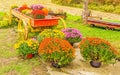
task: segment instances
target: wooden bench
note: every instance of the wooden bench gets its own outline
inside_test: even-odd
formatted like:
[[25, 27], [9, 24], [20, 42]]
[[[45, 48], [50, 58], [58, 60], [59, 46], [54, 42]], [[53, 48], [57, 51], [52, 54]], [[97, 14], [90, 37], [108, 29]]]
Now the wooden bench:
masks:
[[104, 21], [100, 18], [95, 19], [90, 17], [89, 17], [87, 21], [88, 24], [92, 26], [94, 26], [105, 27], [107, 29], [120, 29], [120, 23], [110, 22]]

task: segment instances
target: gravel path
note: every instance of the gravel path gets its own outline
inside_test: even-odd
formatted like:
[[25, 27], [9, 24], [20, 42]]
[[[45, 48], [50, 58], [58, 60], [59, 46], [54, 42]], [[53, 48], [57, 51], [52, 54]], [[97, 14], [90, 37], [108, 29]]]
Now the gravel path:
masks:
[[[70, 7], [57, 5], [55, 4], [49, 3], [45, 5], [45, 6], [49, 7], [54, 10], [59, 9], [61, 9], [70, 14], [75, 15], [80, 15], [81, 17], [82, 13], [82, 9], [78, 8]], [[109, 13], [103, 12], [92, 10], [91, 12], [93, 17], [94, 16], [110, 19], [113, 20], [120, 20], [120, 15], [116, 14]]]
[[[14, 0], [7, 0], [9, 1], [4, 0], [0, 0], [0, 8], [1, 6], [0, 11], [9, 11], [11, 5], [20, 5], [24, 3], [27, 3], [28, 5], [35, 4], [43, 4], [47, 7], [53, 9], [53, 10], [62, 9], [66, 12], [70, 14], [77, 15], [81, 15], [82, 13], [82, 9], [69, 7], [64, 6], [60, 6], [55, 4], [49, 3], [52, 1], [50, 0], [16, 0], [18, 1]], [[120, 15], [108, 13], [96, 11], [92, 10], [92, 15], [95, 16], [96, 16], [109, 19], [120, 20]]]

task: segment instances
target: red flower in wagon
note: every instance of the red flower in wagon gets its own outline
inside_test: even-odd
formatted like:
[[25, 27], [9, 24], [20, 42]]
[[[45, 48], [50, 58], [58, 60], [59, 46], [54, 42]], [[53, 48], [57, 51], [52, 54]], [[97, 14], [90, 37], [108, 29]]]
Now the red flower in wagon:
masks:
[[33, 15], [35, 19], [38, 19], [45, 18], [44, 11], [38, 9], [34, 9], [36, 10], [33, 10], [31, 14]]
[[36, 9], [32, 11], [32, 14], [38, 14], [36, 15], [40, 14], [38, 15], [44, 15], [44, 12], [42, 10]]
[[22, 12], [20, 11], [27, 9], [31, 9], [26, 5], [28, 4], [23, 4], [22, 6], [18, 8], [19, 11]]

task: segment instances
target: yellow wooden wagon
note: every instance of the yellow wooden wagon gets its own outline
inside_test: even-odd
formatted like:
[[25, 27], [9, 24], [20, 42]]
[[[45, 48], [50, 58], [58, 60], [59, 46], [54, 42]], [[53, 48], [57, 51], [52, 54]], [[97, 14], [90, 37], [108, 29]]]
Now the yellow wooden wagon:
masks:
[[[19, 19], [18, 24], [18, 31], [22, 32], [25, 34], [23, 35], [25, 40], [28, 38], [28, 32], [29, 34], [28, 27], [31, 26], [33, 28], [42, 27], [49, 26], [53, 26], [58, 25], [58, 20], [61, 20], [63, 23], [65, 29], [66, 27], [66, 25], [63, 19], [59, 17], [52, 16], [52, 18], [44, 19], [34, 19], [20, 12], [15, 9], [13, 9], [10, 11], [12, 12], [10, 13]], [[22, 28], [21, 23], [23, 23], [23, 27], [25, 28]]]

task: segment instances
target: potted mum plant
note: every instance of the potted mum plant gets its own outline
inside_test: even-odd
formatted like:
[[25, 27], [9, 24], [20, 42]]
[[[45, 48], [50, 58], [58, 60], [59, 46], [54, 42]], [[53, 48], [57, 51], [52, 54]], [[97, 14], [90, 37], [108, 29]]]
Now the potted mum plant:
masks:
[[54, 29], [46, 29], [40, 33], [37, 37], [37, 39], [40, 43], [43, 39], [47, 38], [51, 38], [49, 37], [54, 38], [59, 38], [64, 39], [65, 37], [65, 35], [62, 31]]
[[115, 56], [119, 53], [113, 48], [115, 47], [112, 47], [112, 46], [109, 42], [105, 40], [100, 38], [88, 37], [83, 39], [81, 40], [83, 41], [81, 41], [79, 46], [81, 54], [84, 58], [85, 60], [90, 61], [91, 66], [98, 68], [101, 66], [101, 63], [113, 63], [115, 58], [117, 57]]
[[34, 55], [38, 53], [38, 45], [39, 45], [37, 41], [32, 39], [28, 39], [30, 40], [21, 41], [16, 44], [15, 45], [15, 49], [18, 50], [19, 55], [23, 57], [24, 58], [28, 58], [29, 59], [33, 57]]
[[67, 29], [63, 29], [62, 32], [65, 33], [66, 38], [65, 36], [66, 40], [68, 40], [71, 44], [72, 45], [74, 44], [72, 43], [80, 42], [82, 38], [82, 35], [79, 30], [78, 30], [74, 28], [65, 28]]
[[63, 67], [64, 66], [70, 63], [75, 57], [75, 52], [74, 48], [70, 45], [68, 41], [58, 38], [45, 38], [40, 44], [38, 52], [42, 59], [47, 60], [45, 61], [50, 61], [52, 65], [53, 66], [57, 68]]

